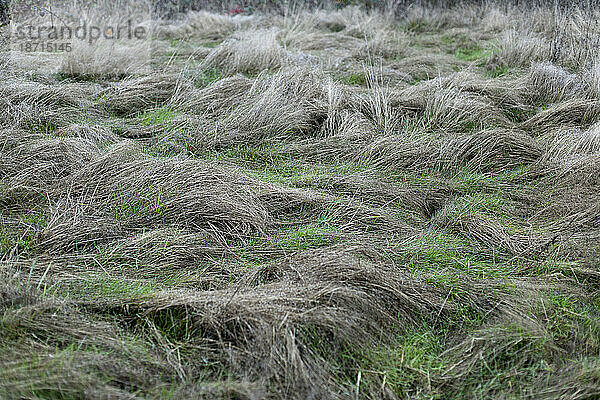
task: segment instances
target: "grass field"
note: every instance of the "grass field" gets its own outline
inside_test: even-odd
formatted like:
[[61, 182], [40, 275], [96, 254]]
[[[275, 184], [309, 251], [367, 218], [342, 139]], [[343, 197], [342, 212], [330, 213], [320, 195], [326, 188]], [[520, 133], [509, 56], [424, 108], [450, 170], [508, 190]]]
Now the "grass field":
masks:
[[0, 399], [522, 399], [600, 399], [600, 14], [592, 8], [521, 8], [489, 4], [439, 8], [411, 7], [391, 13], [351, 7], [307, 10], [289, 5], [284, 15], [240, 12], [237, 16], [197, 11], [171, 21], [151, 20], [152, 39], [131, 45], [100, 40], [90, 46], [76, 45], [66, 54], [14, 51], [1, 53], [0, 110]]

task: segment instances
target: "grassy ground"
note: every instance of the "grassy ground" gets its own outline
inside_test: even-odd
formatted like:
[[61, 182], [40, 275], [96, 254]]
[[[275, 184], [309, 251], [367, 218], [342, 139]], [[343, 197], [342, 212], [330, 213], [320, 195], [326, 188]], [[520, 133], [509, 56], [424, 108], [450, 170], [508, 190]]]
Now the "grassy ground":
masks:
[[90, 64], [90, 53], [78, 48], [53, 69], [37, 55], [9, 54], [0, 87], [0, 399], [356, 398], [473, 399], [496, 398], [591, 399], [600, 397], [600, 79], [597, 16], [587, 13], [565, 15], [542, 9], [522, 11], [489, 5], [442, 10], [413, 7], [396, 18], [351, 7], [333, 11], [294, 11], [286, 16], [226, 16], [200, 12], [157, 26], [148, 62], [112, 47], [107, 62]]

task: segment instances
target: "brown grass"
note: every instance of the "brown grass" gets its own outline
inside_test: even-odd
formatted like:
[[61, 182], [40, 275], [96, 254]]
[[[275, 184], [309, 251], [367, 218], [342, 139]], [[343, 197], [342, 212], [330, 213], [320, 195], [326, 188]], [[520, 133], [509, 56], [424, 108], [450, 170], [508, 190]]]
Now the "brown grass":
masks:
[[[0, 399], [78, 398], [367, 399], [477, 398], [592, 399], [600, 394], [599, 244], [600, 100], [597, 10], [528, 7], [489, 3], [446, 8], [413, 5], [382, 10], [351, 7], [288, 8], [235, 16], [196, 11], [172, 21], [153, 21], [152, 58], [101, 43], [63, 55], [12, 52], [1, 56], [8, 66], [0, 74]], [[128, 3], [107, 5], [109, 15], [141, 11]]]

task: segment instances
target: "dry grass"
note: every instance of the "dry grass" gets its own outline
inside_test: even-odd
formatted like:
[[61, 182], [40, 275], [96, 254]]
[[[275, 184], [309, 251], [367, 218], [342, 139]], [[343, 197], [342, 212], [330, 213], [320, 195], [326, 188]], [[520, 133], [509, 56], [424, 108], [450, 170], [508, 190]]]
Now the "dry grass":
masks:
[[538, 6], [525, 9], [500, 3], [438, 7], [397, 5], [385, 10], [327, 6], [310, 9], [297, 5], [234, 16], [195, 10], [172, 22], [143, 19], [145, 2], [106, 2], [106, 13], [81, 12], [85, 21], [115, 22], [132, 15], [153, 29], [153, 40], [133, 45], [104, 39], [91, 46], [79, 42], [68, 55], [11, 52], [0, 57], [8, 67], [0, 72], [0, 399], [318, 398], [353, 399], [491, 398], [590, 399], [600, 395], [599, 241], [600, 139], [600, 81], [597, 12], [581, 3], [566, 9]]
[[218, 69], [225, 75], [229, 76], [237, 73], [256, 74], [264, 70], [275, 70], [291, 62], [292, 56], [278, 43], [277, 36], [277, 32], [272, 30], [261, 30], [251, 31], [245, 30], [242, 34], [233, 36], [220, 44], [209, 53], [201, 64], [201, 68], [206, 69]]

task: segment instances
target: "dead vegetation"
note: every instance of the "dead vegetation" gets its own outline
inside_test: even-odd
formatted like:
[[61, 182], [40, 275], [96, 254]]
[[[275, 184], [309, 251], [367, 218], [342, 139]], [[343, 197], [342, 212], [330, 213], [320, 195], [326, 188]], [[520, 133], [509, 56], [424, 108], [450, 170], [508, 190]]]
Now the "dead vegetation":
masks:
[[[596, 9], [535, 7], [524, 10], [499, 3], [448, 8], [410, 7], [385, 12], [354, 7], [316, 9], [290, 8], [283, 14], [220, 15], [206, 11], [192, 12], [175, 21], [152, 21], [154, 40], [133, 49], [104, 42], [75, 49], [69, 56], [12, 53], [1, 58], [12, 66], [0, 75], [0, 399], [77, 398], [104, 399], [322, 398], [343, 399], [458, 398], [592, 399], [600, 395], [600, 270], [600, 77]], [[98, 17], [86, 12], [86, 22]]]

